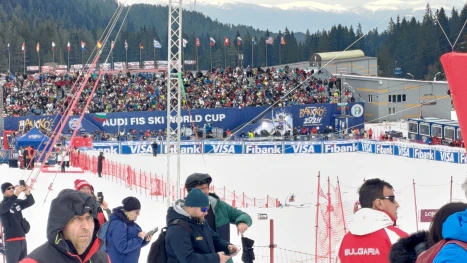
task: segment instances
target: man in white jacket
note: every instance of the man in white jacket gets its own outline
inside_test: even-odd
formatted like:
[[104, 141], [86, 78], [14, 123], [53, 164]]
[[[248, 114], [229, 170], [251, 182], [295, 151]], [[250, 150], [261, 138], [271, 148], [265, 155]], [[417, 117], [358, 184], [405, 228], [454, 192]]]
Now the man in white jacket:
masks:
[[362, 208], [357, 211], [354, 216], [354, 221], [349, 227], [349, 232], [345, 234], [337, 248], [337, 262], [346, 263], [371, 263], [375, 262], [382, 263], [389, 262], [389, 254], [392, 244], [402, 237], [406, 237], [407, 233], [394, 226], [397, 219], [397, 210], [399, 206], [394, 196], [393, 187], [388, 183], [379, 179], [371, 179], [366, 181], [359, 190], [359, 202]]

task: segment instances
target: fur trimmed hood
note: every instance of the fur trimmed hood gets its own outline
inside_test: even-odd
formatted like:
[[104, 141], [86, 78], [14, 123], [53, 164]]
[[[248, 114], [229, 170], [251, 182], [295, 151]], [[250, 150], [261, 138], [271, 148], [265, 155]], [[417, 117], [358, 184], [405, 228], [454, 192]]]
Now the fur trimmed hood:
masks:
[[419, 255], [423, 252], [428, 249], [428, 231], [421, 231], [414, 233], [407, 237], [399, 239], [396, 243], [393, 244], [390, 253], [389, 259], [391, 263], [414, 263]]

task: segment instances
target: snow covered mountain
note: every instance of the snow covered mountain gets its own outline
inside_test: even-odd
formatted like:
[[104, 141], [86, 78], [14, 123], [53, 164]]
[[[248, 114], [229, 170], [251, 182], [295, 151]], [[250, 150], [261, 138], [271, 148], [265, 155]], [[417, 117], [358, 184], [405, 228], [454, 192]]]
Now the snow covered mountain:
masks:
[[[334, 4], [322, 3], [317, 0], [311, 1], [302, 0], [296, 1], [258, 0], [254, 1], [240, 0], [184, 0], [184, 7], [189, 10], [194, 10], [225, 23], [250, 25], [263, 30], [268, 29], [274, 32], [287, 28], [295, 32], [304, 32], [308, 29], [312, 32], [324, 29], [328, 29], [332, 26], [340, 23], [346, 26], [351, 25], [355, 28], [360, 22], [365, 32], [379, 24], [378, 29], [382, 30], [386, 29], [390, 17], [405, 16], [413, 16], [417, 19], [422, 18], [427, 4], [427, 0], [381, 0], [371, 1], [361, 0], [353, 1], [353, 6], [345, 6], [341, 4]], [[453, 7], [460, 11], [464, 5], [464, 0], [437, 0], [429, 2], [434, 11], [442, 6], [449, 15]], [[127, 0], [133, 3], [166, 4], [169, 0]]]

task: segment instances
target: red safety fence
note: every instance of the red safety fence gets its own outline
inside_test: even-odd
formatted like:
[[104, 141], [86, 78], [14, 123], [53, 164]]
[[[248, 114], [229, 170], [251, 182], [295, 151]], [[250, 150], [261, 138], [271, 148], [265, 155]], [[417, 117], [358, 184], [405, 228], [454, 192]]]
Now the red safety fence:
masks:
[[[173, 202], [177, 195], [175, 191], [180, 191], [180, 196], [184, 198], [186, 195], [186, 189], [183, 187], [178, 188], [171, 180], [169, 183], [169, 190], [167, 193], [167, 181], [162, 175], [137, 169], [128, 165], [105, 159], [103, 165], [101, 175], [108, 180], [118, 183], [136, 191], [151, 197], [161, 198], [163, 199], [169, 197]], [[246, 196], [244, 192], [231, 191], [225, 187], [217, 187], [210, 185], [210, 191], [217, 194], [219, 198], [237, 208], [245, 208], [252, 207], [267, 208], [280, 207], [279, 199], [270, 197], [269, 195], [264, 198], [253, 198]], [[85, 153], [79, 153], [73, 152], [71, 156], [71, 165], [98, 175], [98, 167], [97, 156], [91, 156]]]

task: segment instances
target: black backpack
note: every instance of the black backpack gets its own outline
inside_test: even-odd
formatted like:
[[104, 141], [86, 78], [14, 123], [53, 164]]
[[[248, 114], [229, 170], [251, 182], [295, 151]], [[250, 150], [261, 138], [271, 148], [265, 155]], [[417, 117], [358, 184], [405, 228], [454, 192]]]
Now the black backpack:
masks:
[[182, 226], [185, 230], [187, 232], [191, 234], [192, 230], [191, 227], [187, 221], [176, 219], [171, 222], [170, 222], [168, 226], [163, 228], [160, 233], [156, 241], [151, 245], [150, 250], [148, 256], [147, 263], [167, 263], [167, 256], [165, 248], [165, 240], [167, 228], [173, 225], [178, 225]]

